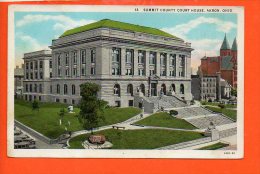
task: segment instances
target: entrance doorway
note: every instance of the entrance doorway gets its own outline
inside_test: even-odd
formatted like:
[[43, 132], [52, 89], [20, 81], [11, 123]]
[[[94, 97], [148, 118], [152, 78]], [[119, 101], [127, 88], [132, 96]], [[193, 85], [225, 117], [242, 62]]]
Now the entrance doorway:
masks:
[[151, 83], [151, 96], [157, 96], [157, 83]]

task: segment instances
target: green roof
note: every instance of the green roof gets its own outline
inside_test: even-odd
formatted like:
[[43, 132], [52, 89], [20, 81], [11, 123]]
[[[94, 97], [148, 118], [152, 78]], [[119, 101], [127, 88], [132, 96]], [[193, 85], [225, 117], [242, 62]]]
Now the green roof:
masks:
[[229, 44], [227, 40], [226, 35], [225, 36], [223, 42], [221, 46], [220, 50], [229, 50], [230, 48]]
[[232, 58], [231, 56], [224, 56], [222, 57], [221, 68], [223, 70], [232, 70], [233, 69], [233, 65]]
[[236, 37], [233, 42], [231, 50], [236, 51], [237, 51], [237, 44]]
[[161, 36], [168, 37], [180, 40], [183, 40], [179, 38], [168, 33], [155, 28], [137, 25], [123, 22], [116, 21], [108, 19], [104, 19], [93, 23], [82, 26], [72, 29], [66, 31], [59, 37], [63, 37], [91, 30], [99, 28], [110, 28], [114, 29], [125, 30], [135, 32], [139, 32], [144, 33]]

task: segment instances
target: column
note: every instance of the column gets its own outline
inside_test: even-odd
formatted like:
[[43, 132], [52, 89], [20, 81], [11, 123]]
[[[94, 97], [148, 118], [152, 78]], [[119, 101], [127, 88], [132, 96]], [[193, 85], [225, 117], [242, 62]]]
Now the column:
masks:
[[126, 49], [125, 48], [121, 48], [121, 75], [125, 75], [126, 72], [125, 67], [125, 63], [126, 53]]
[[169, 70], [170, 64], [170, 55], [171, 54], [167, 53], [166, 58], [166, 77], [169, 76], [170, 72]]
[[149, 56], [150, 52], [148, 51], [146, 51], [145, 54], [145, 72], [146, 76], [150, 76], [149, 69]]
[[81, 65], [80, 61], [81, 63], [80, 56], [80, 50], [76, 50], [77, 54], [77, 76], [75, 77], [80, 77], [81, 75]]
[[160, 63], [160, 53], [158, 52], [156, 52], [156, 68], [155, 66], [156, 70], [156, 75], [159, 76], [160, 76], [160, 68], [161, 70]]
[[133, 62], [134, 74], [136, 77], [138, 74], [138, 50], [134, 49], [134, 58]]
[[179, 58], [179, 54], [176, 54], [176, 68], [175, 66], [176, 72], [176, 77], [179, 77], [179, 71], [180, 65]]

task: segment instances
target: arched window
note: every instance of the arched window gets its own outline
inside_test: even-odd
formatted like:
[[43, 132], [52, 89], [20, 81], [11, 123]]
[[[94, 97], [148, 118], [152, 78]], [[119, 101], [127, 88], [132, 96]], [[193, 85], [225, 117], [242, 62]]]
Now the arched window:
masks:
[[60, 94], [60, 86], [61, 85], [57, 84], [57, 92], [56, 90], [57, 94]]
[[164, 84], [161, 85], [161, 90], [162, 94], [166, 95], [166, 85]]
[[133, 96], [133, 85], [131, 84], [130, 83], [127, 87], [127, 94], [131, 94], [129, 95]]
[[119, 84], [115, 84], [114, 87], [114, 95], [120, 96], [120, 85]]
[[183, 94], [184, 94], [184, 85], [182, 83], [180, 86], [180, 93]]
[[145, 85], [143, 84], [140, 85], [140, 90], [143, 94], [144, 96], [145, 94]]
[[68, 93], [68, 89], [67, 84], [64, 84], [64, 94], [67, 94]]
[[76, 91], [75, 85], [72, 85], [72, 95], [75, 95]]
[[171, 91], [174, 91], [175, 93], [176, 87], [175, 89], [175, 84], [172, 84], [171, 87]]

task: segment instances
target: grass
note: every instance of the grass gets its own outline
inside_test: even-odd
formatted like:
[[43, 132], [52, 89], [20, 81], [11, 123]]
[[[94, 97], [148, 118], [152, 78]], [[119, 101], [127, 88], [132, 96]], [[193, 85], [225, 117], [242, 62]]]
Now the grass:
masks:
[[106, 19], [104, 19], [90, 24], [89, 24], [75, 28], [66, 31], [59, 37], [62, 37], [78, 33], [82, 32], [99, 28], [103, 27], [106, 28], [111, 28], [115, 29], [131, 31], [138, 32], [146, 33], [156, 35], [174, 38], [180, 40], [182, 39], [178, 38], [177, 37], [165, 32], [155, 28], [148, 27], [122, 22]]
[[229, 146], [230, 145], [225, 143], [219, 142], [217, 143], [203, 147], [198, 149], [199, 150], [214, 150]]
[[188, 129], [196, 129], [196, 127], [184, 120], [183, 119], [175, 118], [167, 113], [165, 112], [159, 112], [161, 113], [156, 113], [150, 116], [135, 123], [136, 124], [148, 126], [166, 127], [169, 128]]
[[222, 113], [227, 116], [234, 120], [238, 119], [237, 118], [237, 111], [235, 110], [224, 108], [223, 109], [216, 107], [206, 106], [205, 108], [209, 109], [215, 112]]
[[[39, 111], [32, 111], [31, 103], [26, 101], [16, 100], [15, 103], [15, 119], [19, 121], [37, 131], [50, 138], [56, 138], [65, 132], [65, 127], [67, 127], [68, 131], [74, 131], [83, 130], [82, 124], [81, 126], [76, 115], [79, 113], [80, 109], [74, 107], [74, 113], [72, 114], [66, 113], [63, 119], [63, 123], [61, 126], [59, 123], [60, 117], [58, 114], [61, 108], [67, 108], [67, 105], [59, 103], [39, 103], [40, 107]], [[104, 113], [105, 121], [100, 123], [100, 127], [101, 126], [112, 124], [126, 120], [141, 112], [136, 108], [107, 108]], [[68, 125], [68, 121], [70, 122], [70, 126]]]
[[[211, 102], [201, 101], [201, 104], [204, 105], [217, 106], [220, 104], [217, 102]], [[234, 104], [225, 104], [225, 107], [228, 108], [237, 108], [237, 105], [236, 104], [232, 105]]]
[[[151, 129], [128, 130], [124, 130], [108, 129], [109, 130], [105, 130], [94, 133], [96, 134], [100, 134], [105, 135], [106, 139], [113, 144], [112, 149], [152, 149], [161, 147], [173, 144], [189, 141], [200, 138], [201, 138], [205, 137], [203, 135], [197, 132], [171, 130]], [[70, 144], [70, 148], [74, 149], [78, 149], [83, 148], [81, 144], [86, 140], [89, 135], [90, 134], [86, 134], [84, 135], [80, 135], [71, 139], [69, 143]]]

